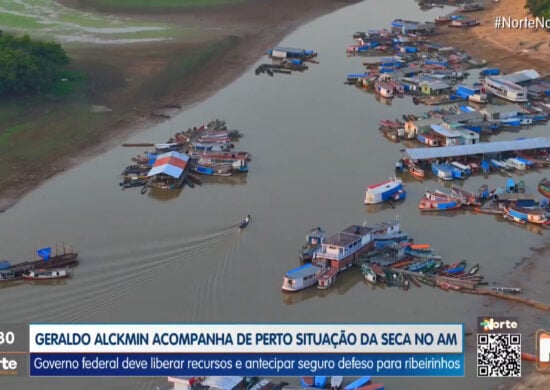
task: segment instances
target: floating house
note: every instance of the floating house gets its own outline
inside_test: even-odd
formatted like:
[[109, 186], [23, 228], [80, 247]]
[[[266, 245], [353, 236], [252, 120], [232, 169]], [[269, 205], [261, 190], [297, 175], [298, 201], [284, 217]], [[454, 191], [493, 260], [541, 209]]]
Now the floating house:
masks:
[[522, 107], [516, 104], [508, 104], [506, 105], [498, 105], [496, 106], [492, 105], [484, 108], [479, 112], [484, 115], [486, 121], [495, 122], [501, 121], [504, 119], [517, 118], [520, 113], [524, 113]]
[[165, 189], [174, 189], [182, 187], [189, 165], [189, 156], [178, 152], [173, 151], [158, 156], [146, 177], [150, 178], [149, 184], [153, 187]]
[[432, 125], [437, 124], [441, 124], [442, 122], [441, 118], [429, 118], [425, 119], [421, 119], [413, 121], [409, 121], [405, 122], [404, 128], [407, 133], [416, 135], [430, 130]]
[[451, 91], [451, 86], [443, 81], [424, 81], [419, 84], [422, 93], [427, 95], [434, 96], [446, 94]]
[[282, 47], [276, 47], [267, 51], [267, 54], [272, 57], [277, 58], [284, 59], [288, 58], [305, 59], [311, 58], [316, 56], [316, 53], [312, 50], [308, 50], [296, 48]]
[[527, 102], [527, 88], [521, 86], [515, 83], [508, 81], [505, 77], [501, 76], [496, 76], [492, 77], [485, 77], [484, 84], [486, 92], [494, 95], [503, 99], [508, 100], [514, 102]]

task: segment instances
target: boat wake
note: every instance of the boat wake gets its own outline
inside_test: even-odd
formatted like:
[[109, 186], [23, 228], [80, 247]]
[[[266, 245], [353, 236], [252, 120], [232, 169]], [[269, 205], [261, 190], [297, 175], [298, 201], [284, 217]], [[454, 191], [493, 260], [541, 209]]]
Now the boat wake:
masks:
[[32, 303], [25, 305], [18, 304], [19, 300], [7, 304], [13, 320], [28, 320], [35, 316], [43, 321], [79, 321], [90, 316], [105, 307], [121, 299], [145, 283], [157, 277], [171, 267], [184, 265], [190, 260], [205, 252], [214, 248], [227, 239], [228, 235], [233, 231], [233, 227], [228, 227], [209, 235], [190, 240], [183, 246], [174, 244], [167, 246], [160, 243], [143, 251], [134, 251], [116, 256], [104, 256], [96, 259], [92, 266], [86, 268], [81, 265], [81, 274], [79, 268], [75, 269], [76, 279], [70, 287], [72, 291], [68, 293], [66, 289], [50, 290], [41, 295], [37, 295], [34, 286], [25, 292], [29, 296], [20, 298]]
[[193, 304], [189, 308], [186, 319], [190, 321], [197, 321], [203, 318], [212, 318], [210, 310], [214, 307], [219, 307], [217, 303], [224, 290], [224, 282], [231, 271], [236, 256], [239, 251], [241, 238], [240, 234], [234, 234], [230, 243], [222, 248], [224, 252], [223, 260], [218, 265], [215, 272], [209, 277], [202, 280], [199, 286], [195, 291], [195, 295], [192, 300]]

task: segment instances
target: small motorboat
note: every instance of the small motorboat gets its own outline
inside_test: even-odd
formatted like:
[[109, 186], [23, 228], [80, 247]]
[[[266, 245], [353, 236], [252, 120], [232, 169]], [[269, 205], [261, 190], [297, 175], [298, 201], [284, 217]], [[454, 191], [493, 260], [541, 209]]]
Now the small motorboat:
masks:
[[249, 223], [251, 218], [250, 215], [246, 215], [248, 216], [243, 220], [240, 222], [239, 227], [241, 229], [243, 229], [248, 226]]

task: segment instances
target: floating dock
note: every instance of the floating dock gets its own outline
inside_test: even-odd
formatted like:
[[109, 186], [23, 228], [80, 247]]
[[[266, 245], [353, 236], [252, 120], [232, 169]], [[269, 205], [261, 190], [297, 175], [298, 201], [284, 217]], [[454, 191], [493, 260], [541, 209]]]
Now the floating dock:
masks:
[[409, 148], [405, 149], [406, 155], [412, 160], [427, 160], [449, 158], [474, 155], [484, 155], [515, 151], [537, 150], [550, 148], [550, 138], [541, 137], [529, 138], [507, 141], [484, 142], [475, 144], [450, 146], [431, 148]]

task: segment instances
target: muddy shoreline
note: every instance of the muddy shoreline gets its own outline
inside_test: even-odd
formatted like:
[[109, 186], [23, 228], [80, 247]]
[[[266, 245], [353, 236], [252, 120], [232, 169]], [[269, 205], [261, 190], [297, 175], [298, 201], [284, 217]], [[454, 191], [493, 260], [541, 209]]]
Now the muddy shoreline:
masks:
[[[287, 35], [305, 23], [361, 0], [306, 0], [299, 2], [292, 0], [258, 0], [234, 6], [220, 6], [197, 9], [185, 8], [168, 14], [161, 11], [143, 14], [135, 11], [128, 14], [141, 20], [164, 21], [168, 23], [183, 23], [205, 31], [215, 26], [224, 32], [214, 35], [205, 32], [205, 38], [195, 37], [166, 42], [125, 46], [121, 53], [115, 53], [117, 63], [105, 66], [106, 70], [97, 69], [104, 54], [119, 48], [95, 46], [69, 50], [74, 66], [98, 73], [91, 96], [91, 102], [114, 109], [107, 124], [95, 130], [93, 135], [84, 145], [59, 151], [53, 155], [44, 156], [39, 163], [18, 165], [18, 174], [4, 180], [0, 195], [0, 213], [16, 204], [25, 194], [34, 189], [51, 177], [117, 145], [130, 135], [143, 130], [162, 120], [150, 114], [167, 104], [181, 106], [183, 110], [188, 106], [204, 100], [236, 79], [264, 54], [265, 50], [281, 41]], [[135, 69], [134, 54], [153, 44], [158, 52], [170, 52], [172, 57], [185, 54], [192, 50], [199, 50], [218, 42], [229, 42], [215, 56], [204, 61], [197, 69], [182, 77], [171, 78], [165, 71], [173, 58], [164, 57], [155, 62], [156, 58], [148, 58], [150, 63]], [[168, 87], [152, 96], [146, 92], [147, 86], [157, 86], [159, 80]], [[136, 90], [127, 86], [126, 80], [140, 78], [142, 82]], [[72, 7], [82, 4], [73, 0], [61, 0], [62, 4]], [[17, 161], [6, 162], [17, 165]], [[124, 61], [125, 53], [129, 57]], [[118, 83], [118, 88], [111, 87]], [[128, 103], [124, 107], [121, 102]]]

